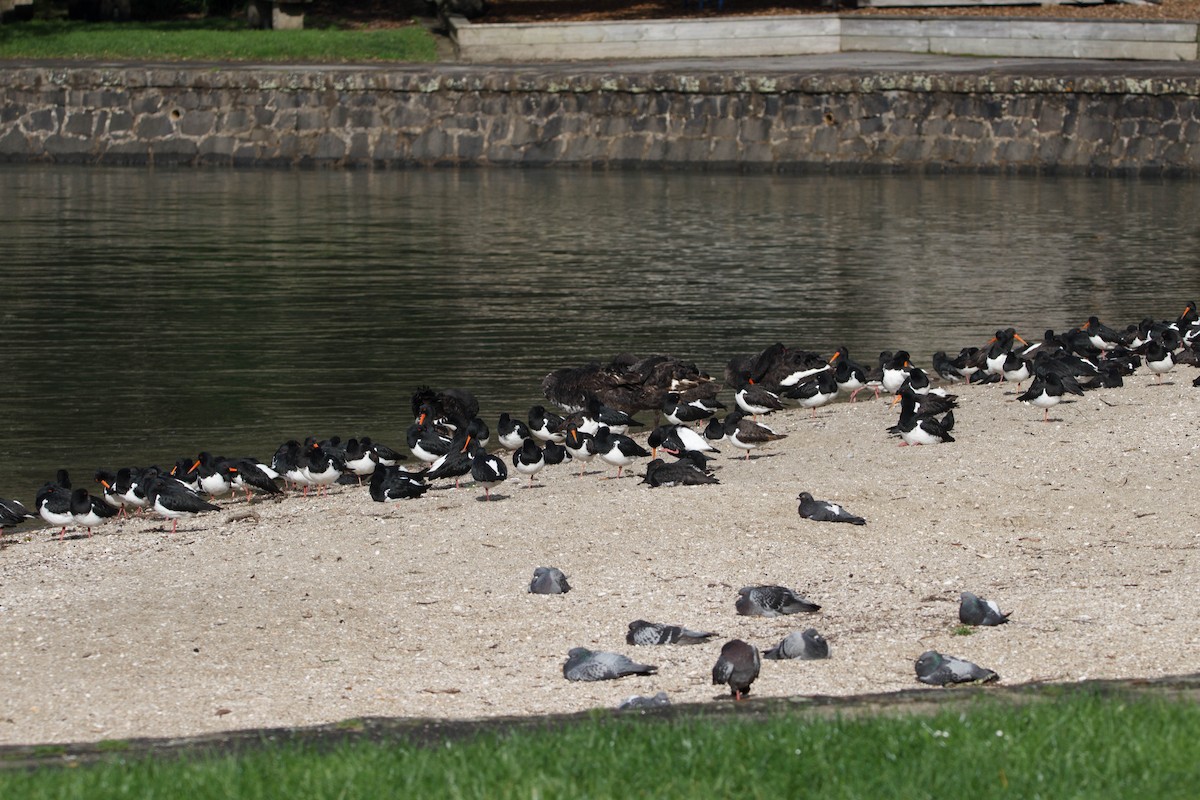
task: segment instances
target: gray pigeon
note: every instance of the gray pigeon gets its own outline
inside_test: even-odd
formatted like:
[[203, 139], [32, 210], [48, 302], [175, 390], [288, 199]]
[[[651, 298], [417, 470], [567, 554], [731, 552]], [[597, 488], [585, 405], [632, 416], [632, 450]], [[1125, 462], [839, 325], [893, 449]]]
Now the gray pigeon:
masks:
[[633, 645], [693, 644], [705, 642], [716, 633], [690, 630], [684, 627], [644, 621], [639, 619], [629, 623], [626, 639], [627, 643]]
[[1011, 613], [1002, 613], [995, 602], [981, 598], [968, 591], [963, 591], [960, 596], [959, 619], [962, 624], [977, 626], [996, 626], [1007, 622]]
[[748, 616], [772, 617], [803, 612], [816, 612], [822, 607], [796, 594], [793, 590], [780, 586], [755, 586], [739, 588], [739, 597], [736, 603], [737, 614]]
[[812, 660], [829, 658], [829, 649], [827, 641], [815, 628], [809, 628], [802, 632], [793, 632], [786, 637], [775, 647], [762, 653], [765, 658], [775, 660], [791, 659]]
[[797, 496], [800, 501], [799, 512], [801, 517], [815, 521], [834, 522], [842, 522], [857, 525], [866, 525], [865, 519], [850, 513], [840, 505], [829, 501], [815, 500], [809, 492], [802, 492]]
[[739, 639], [735, 639], [726, 643], [722, 648], [721, 653], [712, 671], [712, 681], [714, 685], [727, 684], [734, 699], [739, 700], [749, 692], [750, 686], [759, 675], [761, 663], [758, 649]]
[[918, 681], [931, 685], [941, 686], [957, 683], [986, 683], [999, 680], [998, 673], [953, 656], [947, 656], [931, 650], [923, 653], [915, 662], [915, 669]]
[[563, 667], [564, 678], [571, 681], [588, 681], [613, 680], [629, 675], [654, 675], [657, 671], [657, 667], [634, 662], [625, 656], [614, 652], [602, 651], [591, 651], [582, 647], [575, 647], [568, 652], [568, 658]]
[[666, 692], [661, 691], [652, 697], [637, 695], [627, 698], [618, 706], [618, 710], [637, 710], [669, 706], [672, 704]]
[[540, 594], [561, 594], [569, 592], [571, 588], [564, 573], [553, 567], [536, 567], [528, 592]]

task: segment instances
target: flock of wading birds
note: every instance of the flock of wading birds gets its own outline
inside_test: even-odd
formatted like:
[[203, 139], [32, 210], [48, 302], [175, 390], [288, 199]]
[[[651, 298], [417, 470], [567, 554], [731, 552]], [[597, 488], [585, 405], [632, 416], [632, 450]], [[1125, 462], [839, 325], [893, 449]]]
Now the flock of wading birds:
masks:
[[[940, 386], [903, 351], [881, 353], [871, 369], [854, 362], [843, 346], [830, 357], [775, 344], [756, 354], [732, 358], [721, 382], [673, 356], [618, 356], [610, 362], [555, 370], [541, 382], [545, 397], [565, 411], [564, 417], [534, 405], [524, 421], [500, 414], [496, 439], [510, 459], [486, 451], [492, 436], [471, 391], [418, 389], [412, 396], [413, 424], [407, 429], [407, 447], [423, 467], [411, 470], [398, 465], [408, 457], [368, 437], [292, 440], [280, 445], [269, 464], [250, 457], [229, 458], [205, 452], [175, 461], [175, 465], [96, 470], [99, 496], [72, 485], [65, 469], [38, 490], [32, 513], [18, 501], [0, 498], [0, 544], [4, 529], [39, 516], [65, 536], [68, 525], [91, 530], [115, 517], [149, 509], [171, 521], [173, 534], [180, 518], [221, 509], [211, 500], [239, 492], [281, 495], [286, 487], [321, 494], [332, 484], [366, 485], [372, 500], [419, 499], [434, 481], [471, 478], [491, 501], [491, 490], [509, 479], [508, 462], [531, 483], [544, 467], [571, 460], [583, 468], [596, 457], [617, 468], [617, 477], [638, 460], [649, 457], [642, 482], [652, 487], [719, 483], [707, 464], [722, 441], [746, 453], [785, 437], [758, 420], [794, 402], [812, 412], [846, 393], [852, 403], [860, 391], [889, 392], [901, 409], [897, 423], [887, 429], [905, 445], [953, 443], [955, 397], [943, 387], [957, 383], [1015, 382], [1021, 401], [1043, 409], [1043, 419], [1067, 395], [1116, 386], [1143, 365], [1159, 380], [1179, 363], [1200, 366], [1200, 315], [1191, 301], [1176, 320], [1158, 321], [1148, 318], [1119, 332], [1092, 315], [1084, 326], [1059, 334], [1047, 330], [1040, 342], [1029, 343], [1012, 329], [1000, 330], [982, 347], [965, 347], [955, 357], [939, 350], [930, 361]], [[573, 648], [562, 670], [567, 680], [604, 680], [657, 671], [617, 653]], [[713, 670], [713, 684], [727, 684], [735, 700], [745, 695], [760, 671], [760, 650], [738, 638], [724, 644]], [[769, 617], [817, 611], [820, 607], [783, 586], [742, 587], [736, 606], [738, 614]], [[918, 680], [933, 685], [998, 680], [996, 672], [929, 650], [914, 663]], [[628, 644], [701, 644], [716, 634], [639, 620], [629, 623]], [[828, 644], [814, 628], [794, 633], [763, 653], [768, 659], [829, 657]], [[805, 519], [863, 525], [866, 521], [836, 504], [801, 492], [799, 512]], [[958, 615], [965, 625], [1000, 625], [1009, 617], [992, 602], [963, 591]], [[566, 576], [554, 567], [538, 567], [528, 591], [550, 595], [570, 591]], [[627, 434], [639, 412], [653, 412], [658, 423], [645, 440], [649, 451]], [[716, 397], [725, 385], [734, 391], [735, 408], [719, 419], [726, 407]], [[632, 707], [669, 703], [663, 693], [653, 698], [630, 698]], [[659, 449], [675, 458], [671, 463], [656, 456]]]

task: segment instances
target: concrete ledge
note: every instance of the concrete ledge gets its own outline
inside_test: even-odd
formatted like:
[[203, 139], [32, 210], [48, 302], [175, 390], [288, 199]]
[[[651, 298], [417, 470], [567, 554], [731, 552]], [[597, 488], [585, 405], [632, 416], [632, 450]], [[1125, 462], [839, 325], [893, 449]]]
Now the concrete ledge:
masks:
[[589, 23], [472, 24], [463, 17], [450, 17], [449, 25], [461, 59], [468, 62], [523, 61], [567, 61], [701, 57], [717, 58], [802, 55], [871, 51], [973, 56], [1194, 61], [1200, 59], [1200, 23], [1147, 21], [1051, 21], [1030, 19], [904, 18], [828, 15], [729, 18], [716, 20], [613, 21]]

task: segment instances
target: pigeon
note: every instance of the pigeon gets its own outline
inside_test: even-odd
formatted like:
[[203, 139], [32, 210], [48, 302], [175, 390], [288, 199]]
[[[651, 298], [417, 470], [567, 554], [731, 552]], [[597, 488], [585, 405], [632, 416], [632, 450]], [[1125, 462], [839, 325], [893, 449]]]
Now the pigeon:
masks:
[[614, 652], [602, 651], [592, 651], [582, 647], [575, 647], [568, 651], [568, 658], [563, 667], [564, 677], [570, 681], [587, 681], [614, 680], [629, 675], [654, 675], [658, 667], [634, 662], [625, 656]]
[[638, 710], [670, 706], [671, 702], [666, 692], [661, 691], [651, 697], [637, 695], [633, 695], [621, 702], [617, 710], [621, 711], [630, 710]]
[[850, 513], [840, 505], [829, 501], [815, 500], [809, 492], [802, 492], [797, 496], [800, 501], [799, 512], [801, 517], [815, 521], [848, 523], [856, 525], [866, 525], [865, 519]]
[[555, 567], [536, 567], [529, 589], [529, 593], [544, 594], [566, 594], [571, 588], [564, 573]]
[[775, 647], [763, 652], [763, 657], [774, 660], [795, 659], [808, 660], [829, 659], [829, 646], [824, 637], [814, 628], [809, 628], [801, 632], [793, 632], [786, 637]]
[[712, 670], [712, 681], [714, 685], [727, 684], [734, 699], [739, 700], [749, 692], [750, 686], [759, 675], [761, 663], [758, 649], [739, 639], [734, 639], [724, 644], [719, 657]]
[[754, 586], [739, 589], [736, 605], [738, 615], [770, 617], [806, 612], [816, 612], [822, 607], [796, 594], [793, 590], [780, 586]]
[[679, 626], [648, 622], [640, 619], [629, 623], [626, 642], [631, 645], [693, 644], [705, 642], [717, 634], [710, 632], [696, 631]]
[[996, 626], [1007, 622], [1011, 613], [1002, 613], [995, 602], [983, 599], [968, 591], [963, 591], [960, 596], [959, 618], [960, 622], [967, 625], [982, 626]]
[[983, 668], [971, 662], [930, 650], [923, 653], [915, 662], [917, 680], [926, 684], [940, 686], [956, 683], [987, 683], [999, 680], [998, 674], [992, 670]]

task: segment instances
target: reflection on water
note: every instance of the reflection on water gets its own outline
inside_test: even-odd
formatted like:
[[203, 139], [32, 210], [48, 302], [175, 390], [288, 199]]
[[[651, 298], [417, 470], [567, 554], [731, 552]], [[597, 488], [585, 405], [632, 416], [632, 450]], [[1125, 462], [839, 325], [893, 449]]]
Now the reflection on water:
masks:
[[1186, 300], [1200, 297], [1200, 194], [1187, 182], [956, 176], [827, 176], [541, 171], [298, 172], [44, 168], [0, 168], [3, 391], [0, 395], [0, 493], [31, 504], [35, 489], [61, 465], [85, 485], [96, 467], [168, 461], [204, 449], [266, 458], [286, 437], [368, 434], [399, 447], [410, 416], [409, 394], [419, 384], [471, 387], [479, 396], [490, 424], [501, 410], [521, 411], [539, 399], [540, 377], [555, 367], [606, 359], [618, 352], [671, 352], [719, 375], [727, 358], [778, 341], [826, 352], [843, 343], [863, 362], [884, 349], [905, 347], [926, 364], [931, 351], [981, 343], [997, 327], [1012, 325], [1032, 335], [1080, 324], [1093, 312], [1112, 325], [1177, 314]]

